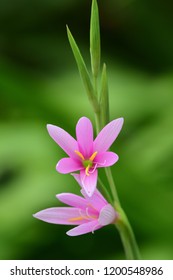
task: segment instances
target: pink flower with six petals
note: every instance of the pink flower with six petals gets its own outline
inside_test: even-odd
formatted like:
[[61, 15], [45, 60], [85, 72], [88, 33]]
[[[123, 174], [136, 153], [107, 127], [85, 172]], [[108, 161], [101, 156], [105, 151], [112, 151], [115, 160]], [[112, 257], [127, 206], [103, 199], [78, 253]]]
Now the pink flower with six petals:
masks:
[[[95, 190], [91, 198], [86, 193], [84, 189], [81, 189], [81, 194], [82, 192], [83, 197], [70, 193], [61, 193], [56, 196], [60, 201], [72, 207], [59, 207], [49, 208], [41, 211], [33, 215], [36, 218], [46, 222], [55, 224], [72, 225], [78, 225], [67, 232], [67, 235], [72, 236], [76, 236], [92, 232], [92, 233], [96, 230], [100, 229], [102, 227], [115, 222], [118, 217], [118, 214], [112, 206], [113, 205], [109, 204], [98, 190]], [[80, 182], [79, 174], [72, 175]]]
[[116, 119], [107, 124], [100, 132], [97, 136], [95, 140], [93, 140], [93, 128], [91, 123], [89, 119], [85, 117], [81, 117], [76, 126], [76, 140], [69, 134], [61, 128], [53, 125], [47, 125], [48, 132], [55, 142], [66, 152], [69, 157], [67, 158], [62, 158], [57, 164], [56, 168], [58, 172], [65, 174], [77, 171], [80, 171], [80, 177], [82, 184], [82, 186], [85, 190], [88, 196], [92, 196], [96, 188], [97, 179], [98, 175], [97, 168], [110, 166], [118, 161], [118, 155], [108, 150], [117, 137], [122, 127], [123, 123], [123, 118]]

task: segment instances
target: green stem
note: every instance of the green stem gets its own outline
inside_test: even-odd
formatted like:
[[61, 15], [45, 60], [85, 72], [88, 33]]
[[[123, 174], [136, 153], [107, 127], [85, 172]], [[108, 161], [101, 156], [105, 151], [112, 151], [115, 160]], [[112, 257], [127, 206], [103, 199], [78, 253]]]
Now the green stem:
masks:
[[116, 188], [112, 174], [111, 170], [109, 167], [105, 169], [105, 170], [109, 184], [110, 184], [111, 189], [115, 202], [115, 207], [119, 214], [120, 214], [120, 218], [118, 222], [117, 221], [116, 226], [119, 231], [122, 242], [124, 249], [126, 257], [129, 260], [134, 260], [140, 259], [139, 249], [138, 248], [133, 231], [126, 215], [122, 208], [121, 208]]
[[120, 207], [118, 212], [120, 216], [119, 220], [117, 221], [115, 225], [119, 231], [122, 242], [124, 249], [126, 257], [126, 259], [131, 260], [141, 260], [139, 250], [137, 245], [133, 231], [126, 215], [122, 208], [121, 209]]
[[98, 100], [99, 100], [98, 95], [97, 82], [97, 76], [93, 76], [93, 81], [95, 94]]

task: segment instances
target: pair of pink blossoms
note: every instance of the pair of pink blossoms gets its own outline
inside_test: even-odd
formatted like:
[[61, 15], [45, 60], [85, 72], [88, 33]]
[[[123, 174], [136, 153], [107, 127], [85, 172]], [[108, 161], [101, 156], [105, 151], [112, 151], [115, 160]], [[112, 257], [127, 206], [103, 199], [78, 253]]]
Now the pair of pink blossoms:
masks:
[[[117, 137], [123, 125], [123, 118], [116, 119], [107, 124], [100, 132], [97, 136], [95, 140], [93, 140], [93, 128], [89, 119], [85, 117], [81, 117], [76, 126], [76, 140], [64, 130], [62, 128], [52, 125], [48, 125], [47, 128], [50, 135], [53, 139], [66, 153], [70, 157], [66, 158], [63, 158], [58, 162], [56, 167], [57, 171], [64, 174], [71, 173], [81, 187], [81, 192], [84, 197], [69, 193], [63, 193], [56, 196], [62, 202], [72, 207], [56, 207], [43, 210], [35, 214], [34, 217], [49, 223], [57, 224], [78, 225], [78, 226], [67, 232], [68, 235], [73, 236], [84, 234], [98, 229], [104, 226], [115, 222], [118, 215], [114, 208], [106, 200], [96, 188], [98, 173], [97, 168], [110, 166], [118, 161], [118, 155], [108, 150]], [[79, 174], [72, 174], [76, 171], [79, 171]]]

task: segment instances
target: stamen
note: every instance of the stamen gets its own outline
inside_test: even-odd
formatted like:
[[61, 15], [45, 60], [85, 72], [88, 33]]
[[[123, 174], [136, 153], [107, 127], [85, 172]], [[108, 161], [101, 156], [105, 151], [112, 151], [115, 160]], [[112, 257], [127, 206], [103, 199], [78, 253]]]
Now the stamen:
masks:
[[89, 159], [91, 161], [93, 161], [96, 156], [98, 152], [97, 151], [93, 153]]
[[86, 213], [89, 218], [90, 218], [90, 216], [88, 210], [89, 210], [87, 206], [86, 211]]
[[96, 217], [95, 215], [89, 216], [87, 209], [86, 210], [86, 216], [82, 216], [71, 218], [67, 221], [72, 222], [85, 220], [92, 219], [97, 219], [97, 215]]
[[88, 165], [85, 170], [86, 175], [89, 176], [89, 171], [90, 165]]
[[104, 166], [106, 164], [106, 160], [105, 159], [103, 163], [99, 162], [95, 163], [97, 162], [93, 162], [95, 165], [96, 163], [98, 167], [99, 164], [100, 166]]
[[92, 171], [89, 171], [90, 174], [94, 173], [97, 167], [97, 163], [96, 163]]
[[78, 151], [76, 149], [74, 152], [83, 160], [85, 160], [84, 156], [82, 155], [83, 154]]
[[84, 217], [80, 216], [79, 217], [71, 218], [67, 221], [71, 222], [76, 221], [80, 221], [84, 219]]
[[92, 215], [89, 214], [89, 208], [87, 206], [86, 210], [86, 214], [89, 219], [96, 219], [99, 218], [95, 215], [94, 214]]

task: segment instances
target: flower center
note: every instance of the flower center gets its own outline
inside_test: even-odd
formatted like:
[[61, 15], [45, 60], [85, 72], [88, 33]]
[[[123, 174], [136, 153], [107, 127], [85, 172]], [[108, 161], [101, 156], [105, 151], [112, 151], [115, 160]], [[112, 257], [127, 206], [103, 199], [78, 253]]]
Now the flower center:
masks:
[[84, 165], [86, 175], [88, 176], [90, 175], [89, 173], [89, 169], [93, 167], [93, 161], [96, 156], [98, 152], [94, 152], [89, 158], [90, 159], [85, 159], [85, 158], [82, 153], [76, 150], [75, 149], [75, 153], [79, 156], [82, 161], [83, 167]]
[[83, 162], [82, 163], [85, 168], [89, 167], [87, 166], [92, 167], [93, 163], [91, 160], [83, 160]]

